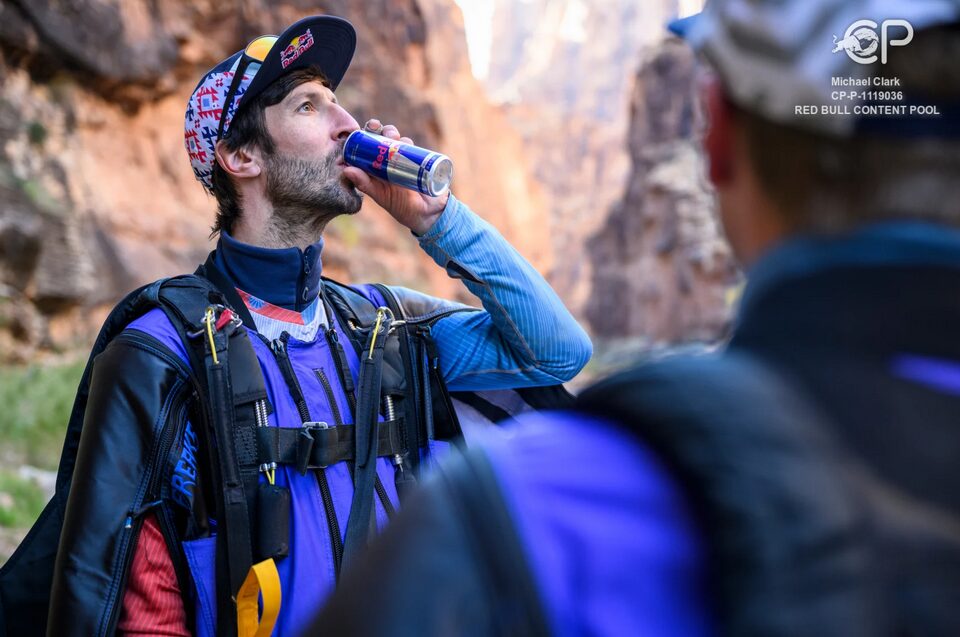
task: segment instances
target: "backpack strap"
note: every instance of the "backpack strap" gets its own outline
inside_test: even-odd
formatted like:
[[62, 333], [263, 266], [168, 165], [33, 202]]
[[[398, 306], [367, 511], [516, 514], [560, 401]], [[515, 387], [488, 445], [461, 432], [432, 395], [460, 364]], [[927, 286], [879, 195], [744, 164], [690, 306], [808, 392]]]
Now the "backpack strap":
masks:
[[344, 545], [344, 568], [349, 569], [359, 556], [366, 543], [373, 520], [373, 499], [376, 477], [376, 465], [378, 446], [378, 417], [380, 409], [381, 384], [385, 346], [393, 323], [393, 315], [382, 307], [378, 312], [378, 317], [368, 337], [368, 343], [362, 353], [359, 380], [359, 389], [355, 425], [355, 456], [354, 493], [346, 529]]
[[[405, 333], [402, 318], [393, 308], [389, 308], [396, 320], [393, 330], [385, 340], [381, 370], [381, 392], [388, 422], [395, 421], [402, 450], [393, 456], [398, 493], [405, 493], [411, 477], [411, 459], [419, 454], [412, 452], [420, 447], [417, 433], [418, 413], [406, 398], [416, 390], [415, 379], [411, 378], [410, 347], [403, 337]], [[377, 321], [377, 308], [375, 304], [354, 289], [324, 277], [323, 282], [323, 295], [336, 319], [344, 327], [353, 348], [362, 362], [367, 337]], [[341, 343], [336, 342], [341, 354], [340, 359], [344, 360]], [[349, 369], [343, 374], [349, 377]]]
[[238, 315], [244, 325], [251, 326], [255, 325], [254, 319], [234, 286], [220, 269], [216, 266], [211, 253], [203, 264], [198, 267], [194, 274], [211, 282], [225, 300], [225, 305]]
[[[209, 259], [194, 275], [179, 277], [161, 288], [159, 298], [162, 306], [181, 336], [196, 371], [202, 374], [205, 387], [207, 424], [201, 430], [213, 478], [219, 525], [217, 539], [217, 579], [218, 633], [235, 634], [237, 629], [236, 597], [256, 558], [272, 556], [259, 556], [254, 550], [259, 519], [257, 501], [259, 474], [257, 431], [265, 422], [268, 411], [266, 389], [259, 363], [241, 318], [241, 311], [252, 323], [252, 318], [233, 287]], [[220, 280], [217, 286], [211, 279]]]
[[[237, 631], [237, 610], [234, 601], [253, 563], [253, 543], [251, 533], [255, 520], [254, 516], [257, 474], [250, 466], [256, 463], [255, 445], [245, 434], [253, 434], [257, 424], [256, 408], [250, 409], [246, 419], [235, 408], [249, 389], [235, 384], [232, 372], [257, 363], [248, 339], [238, 320], [232, 322], [230, 310], [223, 310], [219, 316], [211, 306], [206, 315], [206, 333], [200, 336], [205, 346], [204, 362], [211, 433], [218, 444], [208, 450], [218, 460], [212, 464], [218, 474], [218, 514], [220, 518], [217, 543], [218, 601], [218, 633], [233, 634]], [[243, 360], [252, 355], [253, 360]], [[227, 323], [221, 322], [226, 315]]]
[[[322, 469], [343, 461], [351, 462], [355, 460], [356, 431], [354, 427], [346, 426], [332, 426], [328, 427], [309, 426], [300, 428], [262, 427], [257, 429], [257, 445], [259, 452], [259, 463], [268, 465], [272, 463], [294, 465], [302, 475], [308, 470]], [[400, 421], [395, 419], [378, 423], [377, 457], [390, 457], [404, 453], [406, 449], [400, 434]]]
[[475, 312], [476, 308], [445, 302], [436, 308], [424, 307], [423, 298], [409, 299], [411, 305], [420, 306], [412, 310], [418, 313], [413, 317], [407, 307], [388, 286], [378, 284], [374, 286], [394, 313], [406, 322], [401, 326], [403, 341], [410, 351], [407, 356], [409, 374], [418, 380], [419, 393], [415, 402], [422, 417], [422, 428], [416, 432], [416, 438], [425, 446], [429, 440], [462, 441], [462, 432], [457, 413], [453, 406], [449, 391], [439, 369], [439, 351], [431, 333], [432, 325], [449, 313], [465, 311]]

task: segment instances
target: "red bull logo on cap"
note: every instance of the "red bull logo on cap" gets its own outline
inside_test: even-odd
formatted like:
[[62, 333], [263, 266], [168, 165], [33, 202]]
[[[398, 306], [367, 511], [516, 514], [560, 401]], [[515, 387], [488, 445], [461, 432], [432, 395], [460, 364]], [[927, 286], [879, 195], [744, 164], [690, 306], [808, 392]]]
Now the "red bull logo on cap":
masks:
[[305, 33], [292, 39], [290, 43], [281, 53], [281, 66], [285, 69], [298, 58], [308, 49], [314, 44], [314, 39], [310, 30], [308, 28]]

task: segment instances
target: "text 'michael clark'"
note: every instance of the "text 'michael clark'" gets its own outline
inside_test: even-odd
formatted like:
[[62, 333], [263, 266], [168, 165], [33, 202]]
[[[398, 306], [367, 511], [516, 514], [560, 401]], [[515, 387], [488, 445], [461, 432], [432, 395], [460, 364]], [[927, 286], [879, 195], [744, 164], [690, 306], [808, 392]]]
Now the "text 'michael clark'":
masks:
[[899, 78], [878, 77], [866, 78], [842, 77], [833, 77], [831, 83], [833, 87], [900, 87], [901, 83]]

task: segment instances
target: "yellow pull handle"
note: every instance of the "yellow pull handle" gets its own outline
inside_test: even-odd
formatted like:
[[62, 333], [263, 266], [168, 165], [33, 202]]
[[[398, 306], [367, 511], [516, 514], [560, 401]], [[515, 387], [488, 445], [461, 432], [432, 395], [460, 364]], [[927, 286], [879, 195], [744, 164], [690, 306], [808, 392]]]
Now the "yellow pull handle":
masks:
[[[281, 590], [279, 576], [274, 560], [270, 558], [252, 566], [237, 596], [238, 637], [270, 637], [278, 617], [281, 604]], [[259, 600], [262, 596], [263, 613], [258, 613]]]

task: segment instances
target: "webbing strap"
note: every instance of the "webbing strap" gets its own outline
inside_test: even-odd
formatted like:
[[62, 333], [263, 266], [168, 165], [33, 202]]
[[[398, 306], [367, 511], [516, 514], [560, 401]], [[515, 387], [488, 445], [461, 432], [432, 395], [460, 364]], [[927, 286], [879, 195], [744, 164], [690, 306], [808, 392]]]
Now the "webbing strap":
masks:
[[[355, 459], [356, 434], [354, 426], [336, 426], [327, 428], [313, 427], [294, 428], [276, 427], [261, 427], [257, 429], [258, 462], [261, 466], [272, 463], [296, 465], [302, 473], [310, 469], [324, 468], [342, 461], [350, 461]], [[377, 456], [386, 457], [402, 454], [405, 450], [400, 437], [401, 419], [380, 422], [377, 428], [378, 448]]]
[[427, 440], [436, 440], [436, 435], [434, 421], [433, 399], [431, 388], [430, 367], [431, 361], [427, 349], [427, 343], [424, 338], [421, 342], [421, 347], [423, 379], [424, 428]]
[[[249, 565], [252, 561], [252, 548], [247, 500], [235, 447], [233, 443], [235, 418], [229, 370], [228, 345], [229, 338], [224, 331], [212, 332], [214, 350], [207, 349], [205, 362], [211, 417], [221, 481], [221, 513], [223, 517], [218, 536], [218, 571], [227, 577], [217, 579], [227, 583], [227, 587], [218, 586], [218, 633], [232, 634], [232, 612], [224, 612], [231, 605], [235, 593], [242, 586]], [[214, 362], [214, 351], [218, 362]]]
[[378, 318], [362, 354], [355, 430], [355, 470], [354, 493], [345, 535], [343, 568], [348, 570], [366, 545], [372, 519], [374, 487], [377, 478], [376, 465], [378, 446], [377, 430], [384, 351], [392, 323], [392, 314], [383, 307], [378, 313]]
[[[251, 567], [237, 596], [237, 615], [238, 637], [269, 637], [272, 633], [278, 617], [282, 600], [280, 581], [275, 562], [272, 558], [255, 564]], [[259, 602], [262, 597], [262, 613], [258, 613]]]

